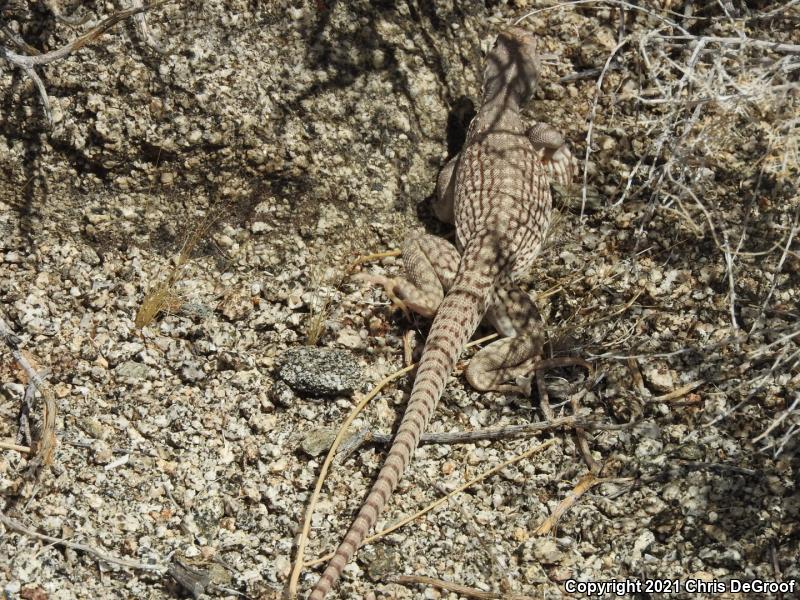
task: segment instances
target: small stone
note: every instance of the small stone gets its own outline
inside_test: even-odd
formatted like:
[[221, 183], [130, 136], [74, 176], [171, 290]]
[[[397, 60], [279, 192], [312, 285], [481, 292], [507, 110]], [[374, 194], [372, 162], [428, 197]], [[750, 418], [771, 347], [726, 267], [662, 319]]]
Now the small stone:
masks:
[[21, 589], [21, 583], [17, 580], [14, 580], [7, 582], [3, 589], [6, 594], [12, 597], [19, 593]]
[[337, 343], [342, 346], [349, 349], [354, 349], [363, 348], [365, 345], [364, 341], [358, 333], [352, 329], [348, 328], [344, 328], [340, 332], [337, 338]]
[[206, 376], [202, 369], [201, 365], [196, 362], [192, 361], [184, 364], [180, 371], [180, 378], [185, 383], [195, 383], [203, 380]]
[[532, 541], [533, 549], [533, 554], [540, 563], [547, 565], [555, 564], [561, 561], [563, 554], [553, 539], [549, 538], [536, 538]]
[[337, 434], [335, 429], [322, 427], [315, 429], [308, 433], [303, 439], [301, 443], [301, 447], [305, 453], [312, 457], [316, 457], [327, 451], [331, 446]]
[[292, 292], [287, 298], [287, 305], [289, 309], [294, 310], [299, 308], [303, 306], [303, 302], [302, 295], [298, 292]]
[[113, 458], [113, 452], [110, 446], [105, 442], [101, 441], [94, 444], [94, 450], [93, 459], [96, 464], [102, 465], [110, 463]]
[[379, 545], [372, 556], [367, 558], [367, 573], [371, 580], [376, 581], [381, 581], [385, 580], [388, 574], [398, 572], [404, 559], [398, 551], [391, 549], [387, 550]]
[[151, 369], [146, 365], [142, 363], [131, 361], [126, 361], [121, 363], [114, 369], [114, 373], [117, 379], [133, 382], [146, 380]]
[[287, 383], [279, 380], [274, 383], [270, 390], [269, 394], [270, 400], [279, 406], [286, 408], [290, 407], [294, 402], [297, 396]]
[[291, 563], [289, 558], [282, 556], [278, 556], [274, 562], [275, 569], [280, 579], [285, 579], [289, 574], [291, 570]]
[[354, 391], [361, 378], [361, 368], [353, 355], [346, 351], [321, 348], [295, 348], [284, 354], [282, 363], [278, 370], [278, 377], [287, 383], [296, 393], [313, 396], [328, 396], [349, 395]]
[[231, 321], [238, 321], [243, 320], [251, 314], [254, 308], [251, 294], [249, 288], [243, 286], [234, 290], [227, 296], [222, 305], [222, 314]]
[[641, 372], [643, 377], [650, 386], [657, 391], [666, 393], [674, 389], [674, 378], [672, 373], [664, 363], [649, 363], [641, 366]]

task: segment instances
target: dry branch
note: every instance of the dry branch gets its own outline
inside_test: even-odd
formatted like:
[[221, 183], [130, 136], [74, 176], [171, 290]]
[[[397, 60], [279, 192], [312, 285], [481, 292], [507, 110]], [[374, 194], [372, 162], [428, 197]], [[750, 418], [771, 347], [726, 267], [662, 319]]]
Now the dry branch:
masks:
[[566, 511], [570, 509], [579, 499], [579, 498], [593, 487], [602, 483], [631, 481], [631, 478], [598, 478], [594, 473], [586, 473], [581, 479], [572, 491], [561, 501], [553, 512], [535, 531], [535, 535], [544, 535], [549, 534]]
[[0, 55], [13, 65], [18, 67], [31, 77], [38, 89], [48, 121], [52, 126], [53, 122], [49, 99], [43, 82], [35, 70], [36, 66], [46, 65], [69, 55], [94, 41], [120, 21], [177, 0], [160, 0], [146, 5], [118, 11], [102, 21], [95, 27], [71, 42], [55, 50], [45, 53], [30, 55], [19, 54], [3, 46], [0, 46]]
[[41, 540], [51, 544], [71, 548], [90, 555], [101, 561], [111, 564], [115, 564], [123, 567], [155, 572], [164, 573], [168, 570], [164, 564], [149, 564], [113, 556], [102, 552], [91, 546], [74, 542], [61, 538], [41, 534], [27, 527], [21, 523], [9, 517], [0, 510], [0, 522], [9, 529], [32, 538]]
[[55, 399], [50, 388], [19, 349], [19, 339], [6, 324], [5, 320], [0, 315], [0, 337], [10, 350], [14, 358], [27, 375], [30, 385], [26, 390], [26, 397], [34, 388], [38, 390], [43, 400], [43, 409], [40, 439], [33, 450], [35, 454], [30, 461], [29, 473], [36, 474], [41, 473], [41, 467], [52, 463], [56, 445], [55, 427], [57, 411]]
[[[567, 416], [544, 421], [521, 425], [511, 425], [481, 429], [472, 431], [439, 433], [429, 432], [423, 433], [419, 444], [460, 444], [528, 437], [552, 430], [562, 428], [611, 431], [627, 429], [634, 426], [635, 422], [620, 424], [606, 424], [575, 416]], [[365, 443], [373, 442], [380, 444], [388, 444], [393, 439], [393, 435], [367, 431], [355, 434], [352, 439], [353, 443], [348, 440], [348, 448], [352, 445], [360, 446]]]

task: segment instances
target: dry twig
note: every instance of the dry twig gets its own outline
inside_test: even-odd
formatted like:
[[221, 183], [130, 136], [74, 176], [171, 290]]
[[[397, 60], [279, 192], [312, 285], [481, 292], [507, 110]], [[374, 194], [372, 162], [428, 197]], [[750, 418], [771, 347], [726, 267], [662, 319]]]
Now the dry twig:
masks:
[[153, 3], [116, 12], [102, 21], [95, 27], [71, 42], [53, 51], [32, 55], [25, 55], [14, 52], [3, 46], [0, 46], [0, 57], [5, 58], [9, 63], [22, 69], [34, 82], [39, 92], [48, 122], [52, 125], [53, 121], [49, 99], [43, 82], [35, 70], [36, 66], [46, 65], [69, 55], [94, 41], [119, 22], [128, 18], [176, 0], [158, 0]]
[[111, 564], [115, 564], [123, 567], [155, 572], [164, 573], [169, 569], [166, 565], [158, 563], [154, 564], [149, 564], [117, 557], [104, 553], [89, 545], [77, 543], [61, 538], [41, 534], [27, 527], [21, 523], [9, 517], [0, 510], [0, 523], [12, 530], [32, 538], [41, 540], [51, 544], [71, 548], [90, 555], [101, 561]]
[[535, 535], [546, 535], [550, 533], [560, 519], [578, 500], [581, 496], [593, 487], [602, 483], [631, 481], [633, 478], [599, 478], [593, 473], [590, 472], [584, 475], [572, 491], [561, 501], [553, 512], [535, 531]]
[[[610, 424], [600, 423], [573, 415], [522, 425], [510, 425], [480, 429], [471, 431], [437, 433], [433, 432], [423, 433], [420, 440], [420, 445], [431, 444], [458, 444], [475, 443], [481, 441], [493, 441], [526, 437], [540, 434], [544, 432], [564, 428], [570, 429], [579, 428], [588, 430], [611, 431], [617, 431], [627, 429], [635, 426], [636, 422], [620, 424]], [[348, 449], [352, 452], [353, 446], [357, 447], [366, 443], [388, 444], [393, 439], [392, 435], [367, 430], [358, 432], [346, 442]]]

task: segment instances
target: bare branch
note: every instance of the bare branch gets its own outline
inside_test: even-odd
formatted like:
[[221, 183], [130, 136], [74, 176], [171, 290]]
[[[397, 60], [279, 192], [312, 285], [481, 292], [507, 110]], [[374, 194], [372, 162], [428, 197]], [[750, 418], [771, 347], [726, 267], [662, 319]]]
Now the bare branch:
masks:
[[[30, 55], [20, 54], [0, 45], [0, 56], [21, 69], [32, 78], [39, 92], [48, 122], [52, 125], [53, 121], [49, 101], [44, 84], [34, 69], [34, 67], [48, 64], [65, 57], [96, 40], [104, 33], [123, 20], [176, 0], [161, 0], [149, 4], [116, 12], [89, 31], [71, 42], [55, 50], [46, 53]], [[17, 42], [16, 37], [11, 33], [10, 39]], [[2, 30], [8, 34], [7, 27]]]
[[[41, 394], [43, 401], [43, 409], [41, 437], [38, 443], [34, 457], [30, 463], [30, 474], [39, 472], [42, 465], [51, 464], [56, 446], [56, 438], [55, 434], [57, 409], [55, 400], [50, 388], [19, 349], [19, 339], [6, 324], [4, 319], [0, 315], [0, 338], [10, 349], [13, 357], [25, 372], [29, 381]], [[30, 393], [31, 388], [26, 389], [26, 395]]]
[[39, 539], [48, 543], [71, 548], [83, 552], [92, 556], [99, 560], [124, 567], [156, 572], [163, 573], [167, 572], [167, 567], [162, 564], [149, 564], [122, 558], [112, 556], [85, 544], [76, 543], [65, 539], [41, 534], [27, 527], [21, 523], [9, 517], [0, 510], [0, 522], [11, 530], [35, 539]]

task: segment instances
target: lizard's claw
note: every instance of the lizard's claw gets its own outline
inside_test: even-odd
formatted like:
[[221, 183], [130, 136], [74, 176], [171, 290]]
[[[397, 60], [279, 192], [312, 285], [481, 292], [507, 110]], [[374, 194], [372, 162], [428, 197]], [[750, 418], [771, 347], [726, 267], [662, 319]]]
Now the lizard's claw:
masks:
[[392, 303], [394, 307], [400, 309], [408, 320], [411, 320], [411, 313], [407, 304], [400, 298], [396, 295], [395, 291], [396, 279], [368, 273], [357, 273], [351, 278], [357, 281], [367, 283], [373, 285], [379, 285], [384, 288], [386, 294]]
[[521, 394], [526, 398], [530, 398], [532, 394], [532, 385], [533, 379], [536, 377], [535, 370], [534, 373], [526, 376], [520, 376], [516, 377], [515, 384]]

